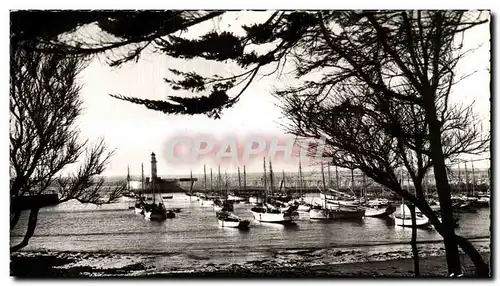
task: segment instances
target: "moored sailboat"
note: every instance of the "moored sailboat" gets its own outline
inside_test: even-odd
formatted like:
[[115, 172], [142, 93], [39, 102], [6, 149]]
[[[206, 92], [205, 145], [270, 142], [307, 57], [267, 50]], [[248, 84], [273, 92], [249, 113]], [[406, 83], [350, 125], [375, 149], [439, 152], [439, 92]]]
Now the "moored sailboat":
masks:
[[209, 196], [202, 194], [204, 195], [199, 196], [198, 201], [199, 205], [205, 207], [212, 207], [214, 205], [214, 201], [215, 197], [211, 196]]
[[369, 207], [365, 208], [365, 217], [376, 217], [374, 218], [388, 217], [396, 211], [396, 207], [391, 205], [390, 205], [385, 206]]
[[299, 215], [297, 211], [297, 206], [290, 206], [285, 210], [281, 210], [267, 203], [263, 205], [251, 208], [251, 211], [255, 219], [260, 222], [281, 223], [289, 223], [294, 221], [298, 219]]
[[264, 204], [262, 205], [251, 208], [251, 211], [255, 219], [260, 222], [279, 223], [290, 223], [298, 219], [299, 215], [297, 211], [298, 206], [293, 205], [288, 207], [284, 209], [280, 209], [280, 206], [276, 206], [269, 202], [267, 196], [267, 181], [266, 168], [265, 157], [264, 159]]
[[[320, 189], [320, 197], [323, 202], [323, 206], [318, 205], [312, 208], [309, 212], [309, 218], [314, 220], [315, 219], [333, 220], [334, 219], [362, 219], [365, 214], [365, 209], [361, 208], [358, 204], [354, 205], [348, 204], [342, 204], [335, 200], [328, 200], [328, 196], [322, 191], [326, 189], [326, 184], [324, 174], [323, 164], [321, 164], [322, 177], [323, 181], [323, 190]], [[331, 193], [337, 192], [330, 188]], [[344, 194], [339, 192], [337, 193]]]
[[[139, 193], [139, 194], [136, 195], [136, 202], [134, 206], [134, 210], [135, 214], [140, 214], [144, 215], [144, 209], [145, 205], [144, 198], [142, 195], [142, 194], [144, 191], [144, 171], [143, 164], [141, 164], [141, 189]], [[129, 180], [129, 176], [127, 176], [127, 180]]]
[[[228, 180], [227, 173], [225, 173], [225, 190], [223, 194], [223, 198], [221, 199], [215, 199], [213, 205], [214, 209], [216, 212], [227, 211], [233, 211], [234, 207], [233, 202], [228, 200]], [[220, 180], [220, 166], [219, 168], [219, 182]]]
[[[401, 204], [400, 206], [400, 210], [396, 213], [394, 215], [395, 224], [398, 226], [407, 227], [412, 227], [413, 225], [410, 211], [409, 207], [405, 204]], [[418, 227], [425, 227], [430, 225], [430, 220], [424, 215], [419, 211], [416, 208], [415, 213], [415, 226]]]
[[363, 219], [365, 212], [365, 210], [356, 208], [347, 209], [343, 208], [342, 209], [338, 208], [339, 209], [331, 208], [325, 208], [320, 206], [316, 206], [311, 208], [309, 212], [309, 218], [314, 220], [317, 219], [329, 220], [346, 219]]
[[250, 196], [248, 200], [249, 202], [249, 204], [255, 204], [253, 205], [261, 204], [263, 203], [263, 199], [257, 196]]
[[249, 220], [242, 219], [233, 213], [224, 211], [222, 212], [217, 213], [217, 217], [219, 225], [222, 227], [238, 228], [242, 229], [244, 228], [248, 228], [250, 224]]

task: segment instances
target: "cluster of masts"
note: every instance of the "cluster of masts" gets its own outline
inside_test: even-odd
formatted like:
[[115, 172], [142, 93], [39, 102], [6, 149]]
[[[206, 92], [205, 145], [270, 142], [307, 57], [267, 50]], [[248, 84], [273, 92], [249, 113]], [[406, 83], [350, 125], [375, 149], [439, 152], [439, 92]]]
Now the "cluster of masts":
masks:
[[[220, 225], [228, 227], [248, 227], [250, 221], [241, 219], [234, 212], [234, 204], [243, 201], [256, 205], [250, 209], [256, 221], [260, 222], [281, 223], [288, 223], [297, 220], [300, 213], [307, 213], [310, 219], [361, 219], [365, 217], [392, 217], [403, 226], [409, 222], [405, 215], [405, 207], [401, 204], [402, 216], [392, 216], [396, 209], [392, 204], [385, 200], [368, 201], [366, 195], [366, 176], [363, 175], [363, 188], [358, 197], [355, 193], [349, 194], [330, 188], [331, 181], [330, 165], [328, 164], [328, 185], [326, 181], [324, 164], [321, 162], [321, 174], [322, 188], [319, 188], [321, 204], [306, 201], [302, 192], [304, 183], [301, 164], [299, 161], [298, 180], [300, 193], [298, 197], [294, 197], [285, 192], [285, 174], [283, 169], [279, 191], [275, 191], [275, 178], [271, 161], [267, 163], [264, 157], [263, 162], [264, 175], [262, 179], [264, 187], [257, 195], [245, 198], [229, 194], [229, 180], [227, 171], [224, 171], [224, 181], [221, 172], [219, 165], [217, 169], [216, 188], [218, 195], [214, 195], [214, 177], [212, 168], [210, 168], [210, 192], [209, 194], [207, 168], [204, 164], [204, 193], [193, 194], [194, 179], [191, 172], [190, 176], [191, 186], [190, 192], [185, 193], [191, 197], [196, 196], [200, 205], [213, 207]], [[161, 220], [171, 217], [175, 217], [174, 210], [167, 210], [161, 199], [157, 206], [154, 198], [152, 204], [147, 204], [140, 196], [135, 208], [136, 212], [144, 215], [146, 219]], [[151, 153], [151, 182], [153, 197], [155, 197], [157, 170], [155, 154]], [[243, 166], [243, 181], [239, 166], [237, 169], [239, 190], [247, 190], [246, 166]], [[141, 164], [142, 175], [141, 179], [142, 189], [144, 191], [144, 170]], [[354, 171], [351, 169], [351, 184], [354, 188]], [[424, 218], [419, 222], [424, 225], [428, 225], [428, 221]], [[336, 166], [337, 187], [339, 185], [338, 170]], [[129, 173], [126, 181], [130, 181]]]

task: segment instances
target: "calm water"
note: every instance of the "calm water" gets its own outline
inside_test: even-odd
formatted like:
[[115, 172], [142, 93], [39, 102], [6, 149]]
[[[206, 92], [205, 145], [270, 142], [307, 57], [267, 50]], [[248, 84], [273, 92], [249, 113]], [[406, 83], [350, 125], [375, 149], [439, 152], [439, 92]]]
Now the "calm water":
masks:
[[[189, 197], [182, 193], [175, 193], [173, 199], [166, 202], [167, 207], [179, 207], [183, 210], [174, 218], [161, 223], [148, 221], [127, 208], [135, 202], [124, 198], [117, 203], [100, 207], [72, 202], [65, 203], [58, 206], [44, 209], [40, 214], [35, 234], [26, 250], [82, 251], [91, 252], [162, 254], [175, 263], [194, 261], [205, 261], [230, 263], [261, 259], [279, 252], [303, 249], [361, 249], [368, 256], [376, 250], [379, 252], [390, 251], [401, 247], [410, 248], [406, 243], [410, 240], [411, 231], [394, 225], [391, 219], [366, 218], [360, 221], [310, 221], [306, 214], [294, 225], [286, 227], [282, 225], [259, 223], [253, 221], [249, 210], [251, 206], [246, 204], [235, 204], [235, 213], [252, 220], [251, 228], [247, 231], [219, 227], [212, 207], [200, 207], [194, 197], [191, 202]], [[475, 214], [461, 214], [460, 225], [456, 232], [466, 237], [489, 236], [490, 216], [489, 208], [481, 209]], [[11, 232], [11, 244], [20, 240], [25, 230], [27, 214], [25, 212], [15, 230]], [[439, 234], [433, 230], [418, 230], [418, 240], [440, 240]], [[320, 194], [308, 194], [309, 201], [317, 199]], [[424, 244], [421, 248], [431, 247]]]

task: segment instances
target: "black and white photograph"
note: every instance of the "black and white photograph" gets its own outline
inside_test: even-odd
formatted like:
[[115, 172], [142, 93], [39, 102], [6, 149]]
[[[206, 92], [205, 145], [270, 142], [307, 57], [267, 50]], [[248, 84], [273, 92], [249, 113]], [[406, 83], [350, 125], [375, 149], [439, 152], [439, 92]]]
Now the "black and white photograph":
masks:
[[42, 279], [157, 278], [166, 279], [278, 279], [392, 278], [491, 279], [493, 275], [492, 112], [492, 17], [492, 10], [468, 9], [337, 9], [333, 6], [328, 9], [265, 9], [257, 10], [155, 9], [71, 10], [9, 9], [9, 147], [10, 275], [11, 280]]

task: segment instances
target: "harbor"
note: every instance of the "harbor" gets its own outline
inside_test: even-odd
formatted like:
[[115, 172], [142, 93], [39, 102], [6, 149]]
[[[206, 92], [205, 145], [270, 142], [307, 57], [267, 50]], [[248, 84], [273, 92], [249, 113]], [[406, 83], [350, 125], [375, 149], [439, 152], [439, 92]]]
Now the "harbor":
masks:
[[[104, 268], [118, 268], [133, 264], [142, 266], [137, 269], [131, 268], [119, 275], [136, 276], [159, 275], [183, 276], [205, 271], [212, 272], [230, 267], [250, 270], [257, 267], [266, 278], [273, 274], [265, 271], [281, 266], [286, 267], [297, 266], [314, 268], [331, 266], [333, 272], [338, 264], [411, 258], [410, 240], [411, 229], [396, 226], [393, 219], [367, 218], [354, 221], [331, 220], [327, 221], [312, 221], [306, 215], [300, 216], [294, 225], [286, 225], [256, 222], [249, 210], [252, 206], [245, 203], [235, 204], [234, 212], [241, 217], [251, 221], [250, 229], [246, 230], [219, 227], [213, 208], [204, 207], [183, 193], [173, 193], [173, 199], [168, 201], [168, 206], [181, 209], [174, 219], [168, 219], [162, 222], [148, 221], [127, 208], [134, 200], [125, 199], [113, 205], [104, 206], [100, 209], [82, 209], [81, 204], [69, 202], [52, 208], [48, 208], [41, 212], [37, 231], [29, 245], [18, 255], [30, 257], [30, 252], [40, 257], [53, 255], [62, 259], [69, 259], [64, 267], [69, 268], [86, 266], [80, 276], [106, 275], [100, 271]], [[455, 230], [461, 235], [470, 238], [472, 243], [485, 255], [490, 251], [489, 228], [490, 209], [483, 208], [474, 213], [460, 213], [460, 226]], [[435, 257], [444, 255], [442, 239], [436, 231], [431, 229], [418, 230], [419, 252], [422, 257]], [[12, 231], [11, 238], [14, 242], [22, 238], [23, 232], [21, 227]], [[306, 200], [319, 200], [319, 194], [306, 194]], [[18, 224], [23, 227], [27, 221], [25, 215]], [[74, 263], [69, 263], [70, 258], [75, 258]], [[409, 272], [405, 272], [408, 277], [413, 275]], [[364, 274], [371, 277], [371, 271]], [[255, 269], [254, 276], [260, 273]]]
[[[36, 233], [29, 244], [17, 257], [27, 259], [33, 254], [37, 257], [51, 257], [55, 261], [66, 261], [62, 269], [75, 269], [74, 276], [105, 276], [119, 266], [121, 275], [134, 276], [233, 275], [270, 275], [276, 271], [290, 274], [286, 269], [292, 267], [303, 269], [323, 268], [323, 274], [327, 276], [352, 263], [373, 263], [410, 258], [411, 220], [402, 218], [410, 212], [400, 200], [369, 196], [357, 197], [323, 186], [313, 192], [303, 187], [279, 196], [280, 189], [267, 196], [265, 190], [272, 189], [274, 182], [272, 168], [260, 173], [266, 186], [254, 189], [247, 194], [238, 192], [238, 188], [228, 189], [229, 176], [217, 170], [215, 186], [224, 187], [217, 192], [194, 191], [197, 180], [192, 174], [173, 180], [164, 180], [169, 184], [144, 191], [143, 183], [116, 203], [98, 206], [71, 201], [42, 209]], [[467, 200], [454, 196], [460, 203], [456, 205], [457, 233], [469, 239], [484, 256], [489, 252], [489, 204], [478, 204], [471, 208], [460, 208]], [[417, 219], [417, 239], [420, 257], [437, 259], [444, 254], [442, 239], [424, 217]], [[144, 177], [143, 165], [141, 178], [152, 184], [163, 180], [157, 176], [158, 168], [155, 155], [151, 153], [150, 176]], [[12, 243], [22, 237], [27, 217], [21, 217], [18, 229], [11, 232]], [[158, 217], [145, 214], [155, 205], [163, 208]], [[126, 179], [130, 189], [131, 175], [127, 174]], [[251, 198], [257, 196], [263, 200], [251, 202]], [[297, 181], [303, 181], [301, 169]], [[263, 219], [262, 212], [272, 217]], [[400, 275], [411, 275], [411, 271]], [[352, 215], [353, 209], [359, 210]]]

